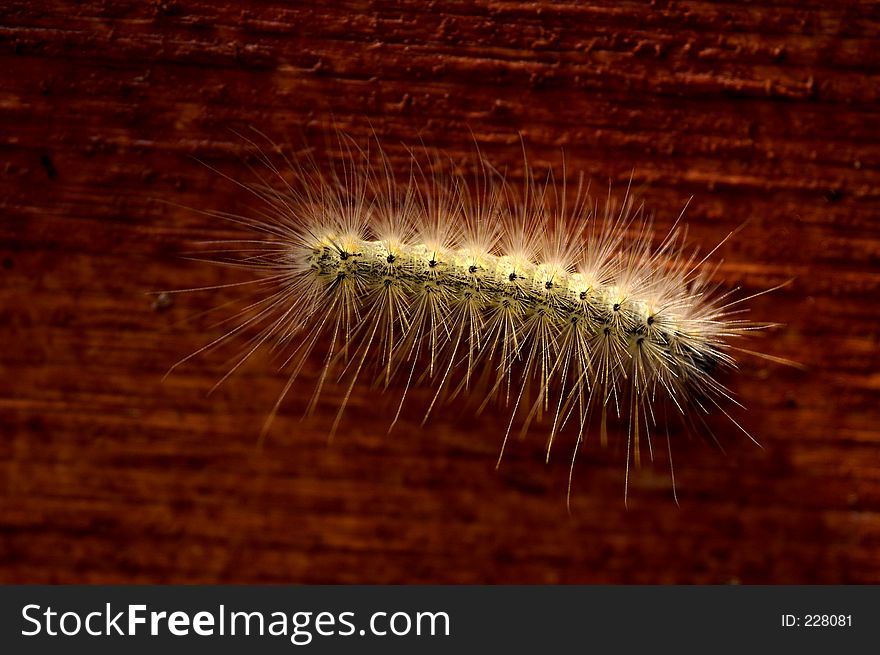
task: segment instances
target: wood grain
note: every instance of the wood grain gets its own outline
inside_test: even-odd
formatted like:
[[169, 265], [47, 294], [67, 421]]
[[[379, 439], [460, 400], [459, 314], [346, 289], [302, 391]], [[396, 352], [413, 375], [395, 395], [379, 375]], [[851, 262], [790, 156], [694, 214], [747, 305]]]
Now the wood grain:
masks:
[[[0, 12], [0, 582], [485, 582], [880, 583], [880, 388], [878, 344], [880, 317], [880, 5], [869, 2], [466, 2], [10, 2]], [[312, 370], [295, 386], [263, 449], [255, 447], [259, 426], [286, 380], [265, 351], [208, 397], [236, 348], [191, 360], [163, 381], [170, 365], [224, 332], [209, 309], [237, 296], [234, 290], [176, 295], [169, 307], [147, 292], [240, 281], [236, 272], [183, 259], [196, 241], [225, 234], [225, 227], [181, 206], [246, 212], [255, 205], [245, 192], [194, 158], [233, 176], [245, 175], [243, 132], [252, 126], [294, 150], [307, 138], [321, 162], [334, 155], [322, 147], [332, 125], [360, 139], [375, 133], [396, 161], [421, 141], [461, 159], [472, 155], [475, 143], [513, 178], [522, 174], [521, 137], [531, 162], [573, 178], [582, 170], [598, 189], [623, 187], [633, 171], [662, 232], [686, 204], [692, 240], [710, 246], [748, 221], [724, 250], [719, 277], [749, 294], [794, 278], [789, 286], [751, 302], [752, 318], [786, 324], [750, 343], [754, 349], [804, 363], [806, 372], [743, 355], [741, 372], [727, 380], [750, 411], [736, 414], [763, 445], [758, 449], [725, 420], [711, 423], [725, 454], [708, 438], [676, 433], [673, 451], [679, 506], [673, 501], [667, 461], [661, 455], [632, 476], [628, 508], [623, 503], [624, 450], [588, 442], [576, 469], [570, 516], [565, 505], [571, 435], [544, 465], [544, 433], [539, 427], [511, 447], [499, 472], [493, 469], [503, 428], [499, 415], [447, 410], [422, 429], [415, 410], [388, 436], [388, 403], [366, 385], [358, 389], [337, 440], [326, 444], [327, 426], [342, 389], [331, 385], [313, 417], [299, 421], [315, 380]]]

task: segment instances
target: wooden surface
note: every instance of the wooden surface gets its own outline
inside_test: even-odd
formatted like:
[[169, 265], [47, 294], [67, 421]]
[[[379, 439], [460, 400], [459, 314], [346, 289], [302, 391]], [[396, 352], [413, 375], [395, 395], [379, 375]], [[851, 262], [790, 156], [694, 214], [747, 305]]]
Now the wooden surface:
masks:
[[[122, 2], [40, 3], [11, 0], [0, 11], [0, 582], [620, 582], [805, 583], [880, 582], [880, 459], [878, 349], [880, 317], [880, 6], [867, 2], [702, 2], [339, 2]], [[286, 380], [264, 352], [208, 397], [237, 348], [196, 358], [161, 381], [170, 365], [224, 332], [207, 310], [235, 297], [234, 290], [177, 295], [168, 307], [147, 292], [241, 281], [239, 273], [183, 259], [196, 241], [227, 234], [226, 227], [182, 206], [247, 212], [254, 204], [244, 193], [193, 156], [234, 176], [245, 174], [243, 141], [232, 133], [254, 127], [293, 149], [308, 137], [319, 159], [331, 123], [362, 140], [374, 130], [394, 158], [421, 141], [463, 158], [476, 140], [493, 162], [521, 176], [521, 135], [532, 163], [583, 172], [600, 188], [622, 188], [632, 171], [662, 231], [693, 195], [687, 214], [693, 240], [710, 247], [748, 219], [747, 227], [722, 249], [719, 277], [749, 294], [795, 277], [788, 287], [750, 303], [753, 319], [786, 324], [750, 342], [749, 347], [806, 364], [806, 372], [743, 356], [741, 373], [725, 379], [750, 411], [735, 414], [763, 444], [759, 449], [723, 419], [711, 423], [725, 453], [707, 436], [673, 435], [677, 507], [664, 456], [633, 473], [627, 509], [623, 502], [624, 449], [599, 447], [595, 435], [577, 462], [570, 515], [564, 501], [573, 436], [563, 436], [548, 465], [543, 462], [544, 425], [510, 447], [500, 471], [493, 469], [504, 425], [500, 414], [445, 411], [423, 430], [414, 411], [388, 436], [389, 405], [365, 385], [358, 389], [336, 441], [325, 443], [339, 389], [331, 385], [314, 417], [299, 421], [313, 385], [313, 371], [294, 387], [262, 450], [255, 447], [260, 424]]]

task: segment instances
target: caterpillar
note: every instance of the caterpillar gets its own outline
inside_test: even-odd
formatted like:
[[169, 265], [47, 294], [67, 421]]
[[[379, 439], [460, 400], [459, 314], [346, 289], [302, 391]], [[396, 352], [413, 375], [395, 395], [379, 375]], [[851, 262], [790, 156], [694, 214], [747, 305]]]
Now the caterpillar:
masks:
[[249, 231], [248, 237], [214, 243], [209, 260], [252, 271], [258, 292], [237, 317], [239, 324], [179, 363], [246, 331], [251, 334], [244, 350], [218, 384], [267, 343], [280, 352], [287, 380], [260, 432], [261, 441], [304, 366], [320, 366], [310, 410], [331, 375], [345, 381], [345, 391], [330, 429], [330, 439], [338, 430], [351, 394], [367, 374], [378, 387], [399, 393], [388, 431], [394, 427], [414, 385], [429, 386], [431, 399], [424, 411], [423, 426], [440, 403], [477, 396], [480, 412], [494, 402], [500, 406], [498, 467], [517, 420], [524, 435], [534, 422], [547, 422], [546, 458], [560, 430], [571, 428], [577, 436], [569, 477], [569, 494], [576, 455], [596, 419], [602, 446], [607, 443], [609, 413], [626, 424], [625, 503], [632, 464], [639, 466], [644, 441], [653, 455], [651, 436], [661, 407], [691, 422], [718, 411], [757, 443], [724, 406], [738, 403], [722, 380], [736, 366], [735, 351], [757, 354], [733, 344], [748, 332], [772, 325], [742, 319], [742, 303], [755, 296], [735, 298], [736, 289], [724, 291], [709, 260], [732, 232], [704, 256], [689, 246], [682, 213], [658, 243], [645, 209], [629, 184], [621, 200], [609, 189], [602, 203], [592, 196], [582, 174], [569, 186], [568, 175], [538, 174], [524, 153], [522, 182], [515, 182], [477, 151], [465, 166], [425, 147], [410, 151], [405, 171], [393, 165], [384, 149], [339, 135], [343, 164], [321, 168], [308, 153], [290, 157], [274, 144], [270, 153], [246, 137], [257, 163], [249, 165], [253, 181], [230, 179], [255, 197], [262, 206], [249, 216], [209, 209], [202, 212]]

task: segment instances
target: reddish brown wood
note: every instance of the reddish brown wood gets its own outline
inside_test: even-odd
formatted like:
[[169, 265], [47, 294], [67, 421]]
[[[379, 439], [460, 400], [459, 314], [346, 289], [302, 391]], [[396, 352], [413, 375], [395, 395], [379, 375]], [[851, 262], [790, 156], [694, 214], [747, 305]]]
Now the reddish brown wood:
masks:
[[[880, 582], [880, 450], [877, 342], [880, 233], [880, 8], [865, 2], [460, 2], [127, 2], [37, 3], [12, 0], [0, 10], [0, 446], [0, 580], [7, 582], [711, 582], [715, 583]], [[744, 356], [742, 373], [729, 381], [750, 412], [737, 414], [764, 445], [758, 449], [724, 420], [712, 423], [726, 456], [709, 439], [675, 434], [674, 459], [680, 507], [675, 507], [664, 457], [633, 474], [628, 509], [623, 504], [623, 450], [590, 444], [578, 463], [570, 517], [564, 505], [571, 437], [545, 465], [541, 429], [511, 447], [500, 471], [493, 470], [503, 428], [499, 415], [444, 414], [422, 430], [415, 410], [388, 436], [388, 406], [360, 387], [336, 442], [326, 445], [327, 424], [342, 389], [331, 386], [313, 418], [298, 420], [312, 387], [309, 375], [294, 390], [262, 451], [255, 446], [259, 426], [285, 380], [264, 352], [209, 398], [205, 393], [226, 369], [223, 355], [196, 358], [162, 382], [167, 367], [223, 332], [209, 316], [192, 318], [235, 294], [185, 294], [164, 309], [146, 292], [238, 281], [236, 273], [180, 258], [195, 241], [226, 233], [225, 227], [175, 205], [243, 211], [254, 206], [243, 192], [192, 157], [237, 176], [245, 144], [233, 133], [254, 126], [283, 144], [299, 144], [302, 133], [320, 147], [331, 123], [362, 140], [374, 131], [396, 159], [421, 139], [459, 158], [473, 153], [473, 142], [514, 177], [521, 174], [520, 133], [533, 164], [583, 170], [599, 188], [634, 177], [664, 229], [693, 195], [687, 214], [693, 239], [710, 246], [748, 219], [748, 226], [724, 247], [720, 277], [750, 293], [795, 278], [788, 287], [752, 302], [753, 318], [787, 324], [749, 345], [806, 364], [806, 373]]]

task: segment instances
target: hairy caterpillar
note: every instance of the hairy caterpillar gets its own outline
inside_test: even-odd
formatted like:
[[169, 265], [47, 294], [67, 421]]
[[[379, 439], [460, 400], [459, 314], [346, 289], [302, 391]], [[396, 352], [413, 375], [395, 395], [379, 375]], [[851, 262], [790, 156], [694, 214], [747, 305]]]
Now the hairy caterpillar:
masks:
[[276, 147], [282, 166], [251, 141], [259, 165], [251, 167], [255, 182], [233, 181], [258, 198], [264, 207], [250, 217], [211, 209], [203, 212], [251, 231], [252, 237], [213, 243], [212, 261], [252, 270], [260, 292], [238, 316], [239, 324], [183, 361], [248, 329], [254, 336], [223, 380], [266, 343], [280, 350], [288, 379], [261, 431], [262, 438], [303, 367], [317, 363], [310, 355], [320, 343], [324, 347], [312, 409], [329, 375], [345, 379], [345, 391], [329, 433], [333, 438], [352, 393], [367, 371], [384, 390], [394, 387], [400, 395], [388, 431], [396, 424], [413, 385], [427, 385], [433, 391], [422, 421], [424, 425], [439, 403], [479, 393], [479, 412], [494, 400], [504, 408], [498, 464], [517, 419], [523, 435], [532, 423], [548, 417], [547, 458], [557, 433], [568, 425], [578, 434], [571, 464], [597, 414], [601, 444], [606, 443], [608, 413], [626, 421], [625, 499], [631, 462], [639, 466], [643, 438], [652, 449], [650, 435], [660, 407], [672, 409], [691, 423], [714, 410], [722, 413], [750, 438], [723, 405], [736, 402], [720, 378], [736, 365], [732, 351], [750, 352], [731, 343], [746, 332], [769, 326], [738, 318], [744, 298], [732, 299], [732, 291], [722, 292], [707, 261], [721, 243], [703, 257], [688, 247], [681, 217], [657, 244], [649, 221], [630, 188], [619, 202], [610, 191], [600, 207], [580, 179], [570, 194], [564, 176], [559, 184], [550, 172], [541, 180], [525, 160], [522, 184], [514, 183], [477, 153], [467, 170], [433, 152], [411, 153], [407, 171], [396, 170], [382, 148], [362, 147], [341, 136], [344, 164], [324, 170], [309, 156], [288, 158]]

